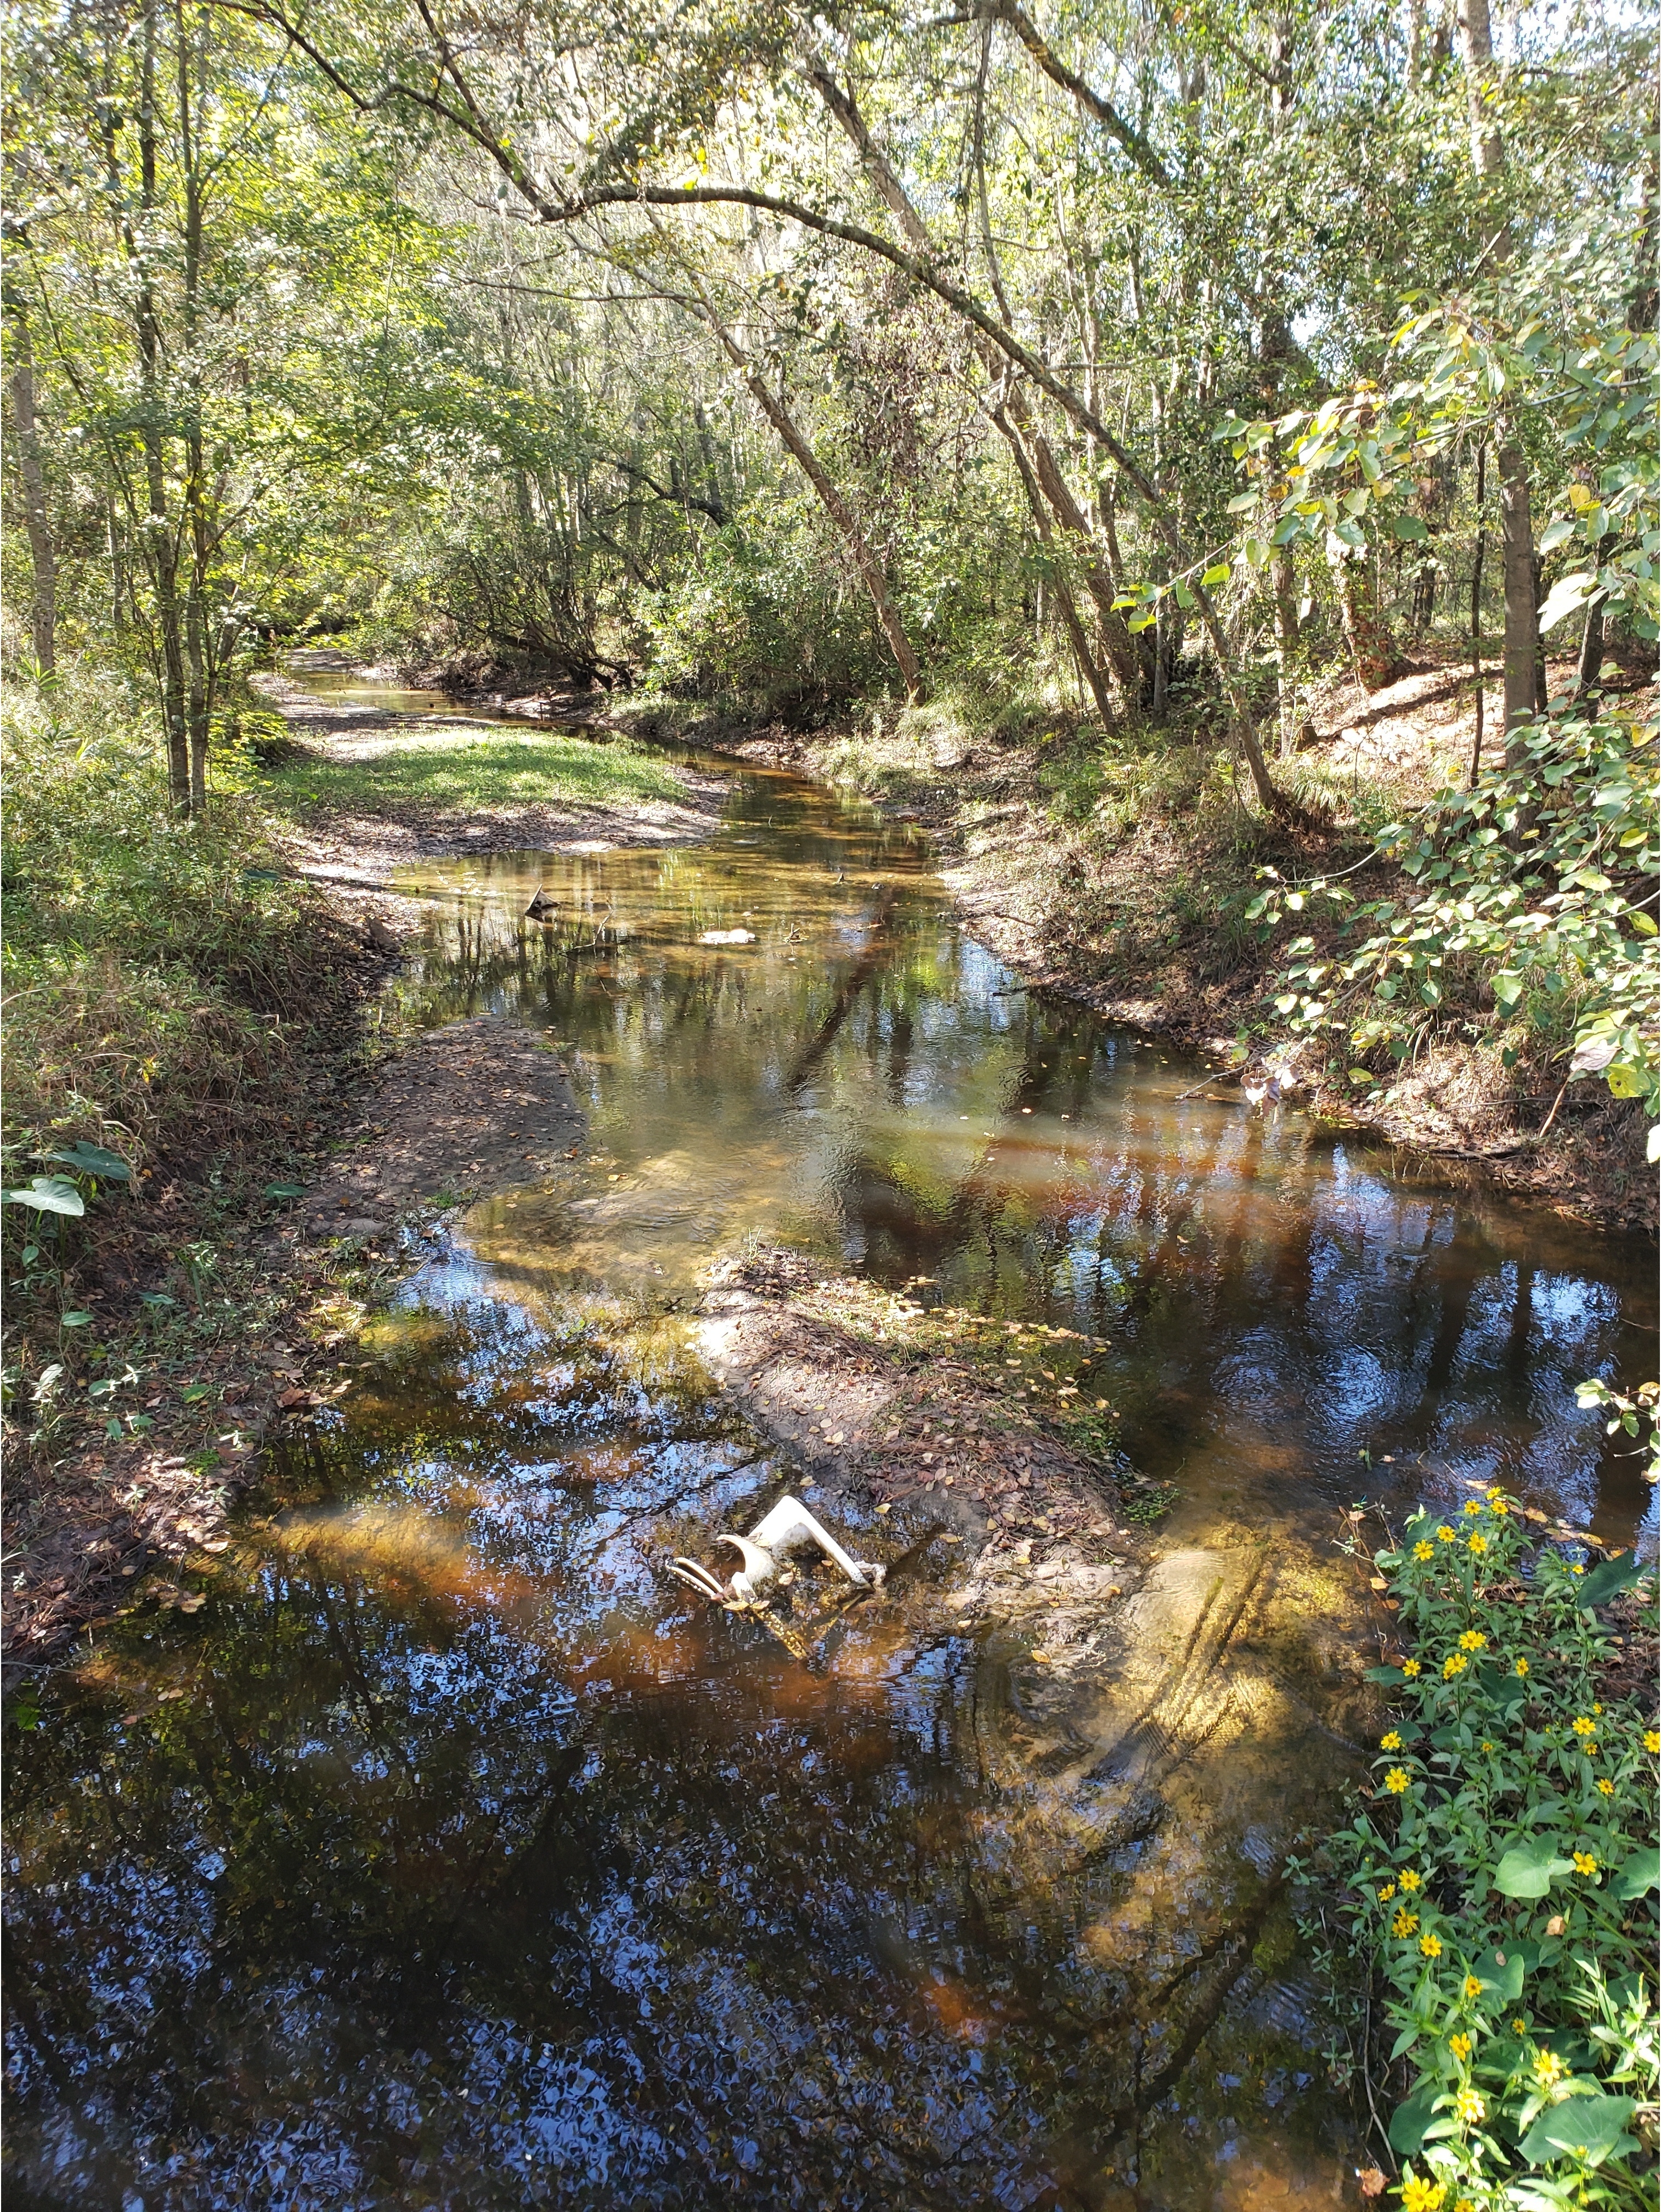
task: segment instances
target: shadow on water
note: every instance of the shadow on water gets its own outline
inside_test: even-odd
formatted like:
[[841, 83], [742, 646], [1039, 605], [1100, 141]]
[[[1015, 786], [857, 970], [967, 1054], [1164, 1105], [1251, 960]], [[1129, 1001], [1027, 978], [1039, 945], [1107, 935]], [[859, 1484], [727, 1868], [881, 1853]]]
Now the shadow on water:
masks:
[[[676, 853], [543, 854], [422, 866], [434, 919], [403, 987], [421, 1020], [494, 1009], [531, 1021], [562, 1044], [594, 1140], [564, 1180], [477, 1206], [371, 1329], [361, 1386], [310, 1443], [289, 1447], [193, 1619], [140, 1606], [63, 1679], [9, 1760], [10, 2180], [20, 2204], [169, 2207], [855, 2206], [1306, 2207], [1332, 2202], [1356, 2153], [1280, 1883], [1288, 1844], [1354, 1769], [1365, 1732], [1350, 1601], [1330, 1561], [1335, 1511], [1362, 1494], [1392, 1506], [1492, 1475], [1606, 1533], [1630, 1535], [1645, 1494], [1571, 1386], [1639, 1356], [1653, 1304], [1645, 1255], [1492, 1195], [1452, 1190], [1412, 1161], [1185, 1091], [1199, 1071], [1019, 984], [959, 931], [914, 842], [789, 777], [743, 773], [716, 841]], [[1136, 1462], [1179, 1490], [1100, 1711], [1044, 1690], [1009, 1637], [909, 1632], [897, 1607], [858, 1607], [809, 1661], [688, 1601], [655, 1563], [757, 1510], [791, 1476], [697, 1366], [682, 1319], [707, 1261], [751, 1235], [779, 1236], [928, 1299], [1087, 1330], [1106, 1340], [1092, 1374]], [[555, 902], [548, 924], [522, 918], [538, 880]]]

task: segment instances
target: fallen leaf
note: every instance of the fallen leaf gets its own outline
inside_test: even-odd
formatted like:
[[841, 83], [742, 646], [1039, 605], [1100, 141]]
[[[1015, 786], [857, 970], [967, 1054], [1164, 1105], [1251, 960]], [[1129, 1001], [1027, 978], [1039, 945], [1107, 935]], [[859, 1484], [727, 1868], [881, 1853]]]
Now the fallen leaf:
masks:
[[1364, 2171], [1357, 2169], [1357, 2177], [1361, 2195], [1367, 2199], [1374, 2199], [1381, 2195], [1387, 2185], [1386, 2177], [1381, 2169], [1373, 2166]]

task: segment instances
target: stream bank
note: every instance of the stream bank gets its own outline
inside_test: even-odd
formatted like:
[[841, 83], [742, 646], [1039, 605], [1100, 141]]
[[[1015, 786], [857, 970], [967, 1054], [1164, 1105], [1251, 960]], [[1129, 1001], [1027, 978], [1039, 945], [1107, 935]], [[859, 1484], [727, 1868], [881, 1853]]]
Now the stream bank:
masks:
[[[407, 1048], [269, 1223], [274, 1272], [389, 1263], [300, 1308], [326, 1367], [288, 1361], [261, 1493], [45, 1683], [23, 1756], [12, 1759], [15, 2174], [101, 2203], [131, 2191], [178, 2212], [285, 2188], [379, 2207], [762, 2203], [994, 2203], [1313, 2212], [1341, 2192], [1357, 2145], [1293, 1916], [1285, 1862], [1368, 1748], [1373, 1600], [1331, 1539], [1361, 1488], [1385, 1512], [1492, 1477], [1628, 1539], [1646, 1500], [1572, 1387], [1591, 1371], [1619, 1380], [1653, 1303], [1640, 1256], [1553, 1217], [1215, 1090], [1186, 1057], [1028, 986], [961, 931], [916, 830], [774, 769], [728, 763], [719, 834], [682, 848], [418, 855], [395, 880], [420, 916], [384, 1002], [392, 1036], [429, 1039], [454, 1088], [427, 1091]], [[792, 1489], [893, 1578], [801, 1646], [688, 1595], [665, 1565], [755, 1525]], [[398, 1118], [409, 1142], [449, 1116], [464, 1171], [497, 1170], [466, 1209], [403, 1224], [377, 1152]]]
[[[1294, 830], [1199, 803], [1213, 757], [1197, 729], [1173, 728], [1103, 778], [1096, 765], [1100, 738], [1061, 713], [1036, 732], [977, 731], [953, 709], [877, 710], [810, 732], [755, 724], [716, 706], [589, 700], [585, 710], [615, 726], [786, 768], [839, 787], [926, 830], [964, 926], [1032, 983], [1067, 993], [1099, 1015], [1211, 1056], [1224, 1071], [1268, 1061], [1282, 1092], [1331, 1127], [1368, 1132], [1437, 1159], [1452, 1176], [1543, 1200], [1569, 1218], [1655, 1231], [1661, 1217], [1641, 1102], [1616, 1100], [1595, 1082], [1570, 1086], [1542, 1138], [1564, 1078], [1561, 1065], [1506, 1066], [1499, 1042], [1447, 1039], [1369, 1090], [1358, 1091], [1318, 1042], [1291, 1038], [1270, 1006], [1276, 951], [1240, 918], [1270, 864], [1290, 882], [1352, 867], [1366, 849], [1353, 819]], [[1379, 785], [1403, 812], [1463, 774], [1474, 725], [1471, 681], [1461, 667], [1427, 659], [1372, 694], [1344, 678], [1318, 687], [1300, 744], [1330, 771]], [[1358, 897], [1399, 896], [1404, 878], [1379, 865], [1351, 879]], [[1344, 948], [1336, 927], [1306, 917], [1324, 957]], [[1643, 689], [1648, 670], [1611, 674], [1616, 687]], [[1552, 671], [1554, 685], [1571, 678], [1567, 661]]]

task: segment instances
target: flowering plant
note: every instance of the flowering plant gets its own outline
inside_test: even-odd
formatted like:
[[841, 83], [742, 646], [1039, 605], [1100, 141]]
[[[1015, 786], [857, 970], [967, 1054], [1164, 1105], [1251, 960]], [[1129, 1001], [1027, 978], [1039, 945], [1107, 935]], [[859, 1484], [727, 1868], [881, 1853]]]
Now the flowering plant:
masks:
[[1327, 1839], [1320, 1868], [1338, 1876], [1345, 1947], [1384, 1990], [1380, 2019], [1409, 2086], [1388, 2124], [1389, 2142], [1404, 2160], [1400, 2201], [1413, 2212], [1555, 2212], [1560, 2206], [1652, 2206], [1658, 2079], [1656, 1771], [1661, 1741], [1652, 1711], [1604, 1691], [1613, 1640], [1597, 1609], [1632, 1588], [1652, 1622], [1654, 1582], [1629, 1553], [1592, 1567], [1580, 1547], [1537, 1540], [1516, 1501], [1494, 1488], [1441, 1522], [1422, 1510], [1375, 1565], [1398, 1605], [1404, 1652], [1370, 1674], [1395, 1699], [1369, 1792], [1350, 1823]]

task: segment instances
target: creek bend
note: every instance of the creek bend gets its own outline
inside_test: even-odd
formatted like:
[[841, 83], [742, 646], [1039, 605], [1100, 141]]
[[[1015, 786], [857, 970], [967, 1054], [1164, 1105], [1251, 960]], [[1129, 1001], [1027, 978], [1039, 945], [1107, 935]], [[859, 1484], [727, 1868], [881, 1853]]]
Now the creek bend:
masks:
[[[1322, 2059], [1323, 2021], [1278, 1875], [1286, 1851], [1366, 1757], [1363, 1622], [1332, 1540], [1341, 1510], [1363, 1495], [1393, 1509], [1494, 1478], [1603, 1535], [1630, 1540], [1647, 1493], [1572, 1386], [1640, 1356], [1655, 1303], [1647, 1251], [1492, 1193], [1450, 1188], [1430, 1165], [1191, 1090], [1203, 1068], [1031, 989], [964, 935], [913, 836], [797, 778], [700, 759], [731, 779], [724, 829], [703, 847], [433, 860], [407, 872], [431, 917], [397, 986], [418, 1023], [494, 1011], [558, 1042], [590, 1134], [567, 1175], [471, 1208], [371, 1326], [360, 1385], [277, 1465], [200, 1613], [135, 1611], [67, 1670], [9, 1771], [11, 2079], [8, 2176], [24, 2206], [870, 2206], [1312, 2207], [1336, 2201], [1360, 2152]], [[1088, 1332], [1128, 1462], [1176, 1493], [1131, 1616], [1118, 1701], [1067, 1706], [1007, 1637], [906, 1633], [875, 1604], [809, 1663], [663, 1578], [659, 1559], [699, 1530], [746, 1525], [798, 1476], [700, 1365], [690, 1337], [702, 1271], [761, 1237], [932, 1304]], [[1133, 1775], [1080, 1758], [1136, 1709], [1158, 1741]], [[523, 919], [539, 880], [555, 919]]]

